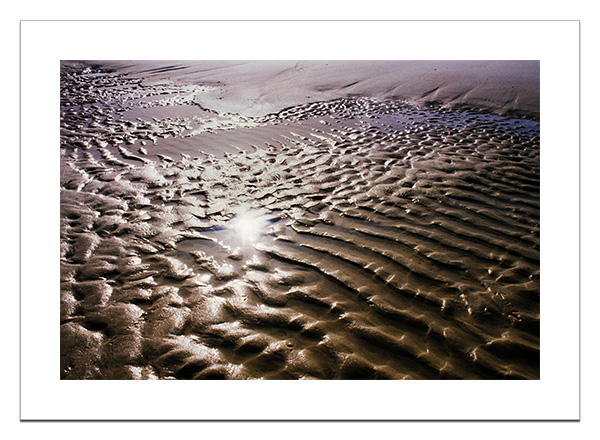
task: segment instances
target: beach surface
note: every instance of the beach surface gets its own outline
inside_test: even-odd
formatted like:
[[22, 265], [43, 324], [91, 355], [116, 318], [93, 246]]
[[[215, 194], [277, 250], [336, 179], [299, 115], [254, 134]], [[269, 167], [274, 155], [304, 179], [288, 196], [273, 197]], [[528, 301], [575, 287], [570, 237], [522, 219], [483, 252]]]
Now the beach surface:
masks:
[[540, 159], [539, 62], [531, 61], [65, 61], [61, 62], [61, 206], [60, 379], [540, 379]]

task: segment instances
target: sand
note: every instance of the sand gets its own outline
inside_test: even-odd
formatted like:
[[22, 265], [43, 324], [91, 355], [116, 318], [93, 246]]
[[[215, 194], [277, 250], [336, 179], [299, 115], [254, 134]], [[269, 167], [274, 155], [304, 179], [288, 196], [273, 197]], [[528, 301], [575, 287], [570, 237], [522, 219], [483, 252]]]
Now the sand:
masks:
[[428, 62], [118, 62], [63, 62], [61, 66], [61, 324], [60, 379], [539, 379], [540, 294], [539, 149], [539, 63], [526, 61]]

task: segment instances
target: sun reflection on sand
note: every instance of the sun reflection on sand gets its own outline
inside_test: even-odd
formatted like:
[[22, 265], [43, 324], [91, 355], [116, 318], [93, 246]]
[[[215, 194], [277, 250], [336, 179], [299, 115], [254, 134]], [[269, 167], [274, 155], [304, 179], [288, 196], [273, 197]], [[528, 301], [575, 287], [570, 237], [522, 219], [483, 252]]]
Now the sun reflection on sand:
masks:
[[228, 223], [227, 228], [232, 231], [235, 232], [238, 237], [243, 243], [247, 244], [256, 242], [261, 235], [266, 232], [267, 226], [267, 222], [263, 215], [259, 212], [245, 209], [240, 209], [237, 215]]

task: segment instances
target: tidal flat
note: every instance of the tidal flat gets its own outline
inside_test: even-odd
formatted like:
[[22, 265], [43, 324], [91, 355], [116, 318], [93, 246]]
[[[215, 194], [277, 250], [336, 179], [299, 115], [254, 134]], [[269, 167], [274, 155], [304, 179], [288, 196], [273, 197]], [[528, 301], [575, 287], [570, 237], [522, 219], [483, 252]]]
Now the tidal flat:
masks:
[[61, 63], [60, 154], [60, 379], [540, 379], [540, 167], [539, 62], [175, 62], [65, 61]]

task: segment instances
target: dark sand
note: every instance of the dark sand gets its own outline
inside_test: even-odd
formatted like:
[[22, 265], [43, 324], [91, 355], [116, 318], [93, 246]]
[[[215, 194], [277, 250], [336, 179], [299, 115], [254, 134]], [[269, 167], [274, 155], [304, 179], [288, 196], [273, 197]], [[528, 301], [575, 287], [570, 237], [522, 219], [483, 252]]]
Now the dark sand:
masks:
[[540, 373], [539, 66], [530, 62], [337, 62], [268, 63], [186, 62], [64, 62], [61, 71], [61, 379], [538, 379]]

